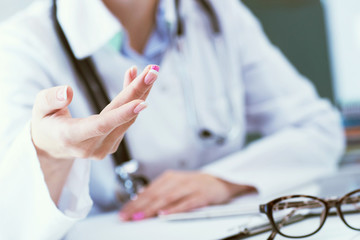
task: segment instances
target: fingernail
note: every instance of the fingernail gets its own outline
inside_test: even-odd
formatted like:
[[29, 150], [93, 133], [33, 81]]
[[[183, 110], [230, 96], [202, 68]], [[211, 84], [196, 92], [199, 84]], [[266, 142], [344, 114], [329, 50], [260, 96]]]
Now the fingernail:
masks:
[[137, 106], [134, 110], [134, 113], [138, 114], [139, 113], [144, 110], [148, 106], [146, 102], [143, 102], [138, 105]]
[[119, 216], [120, 220], [125, 221], [129, 220], [128, 219], [128, 216], [125, 214], [121, 212], [119, 212]]
[[156, 65], [153, 65], [146, 76], [144, 82], [148, 85], [150, 85], [154, 83], [158, 75], [158, 73], [160, 69], [160, 67]]
[[68, 86], [64, 86], [63, 88], [58, 90], [57, 93], [57, 99], [60, 101], [66, 101], [67, 99], [67, 92]]
[[140, 212], [133, 214], [132, 219], [135, 221], [143, 220], [145, 218], [145, 214], [143, 212]]
[[156, 71], [157, 72], [161, 71], [160, 70], [160, 67], [156, 65], [152, 65], [151, 68], [151, 69]]
[[160, 210], [158, 213], [158, 215], [168, 215], [168, 212], [164, 210]]

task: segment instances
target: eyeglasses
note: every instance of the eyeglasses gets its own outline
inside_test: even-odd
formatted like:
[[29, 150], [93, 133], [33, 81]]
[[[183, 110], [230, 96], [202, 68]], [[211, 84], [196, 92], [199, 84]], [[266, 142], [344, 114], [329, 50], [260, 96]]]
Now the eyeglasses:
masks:
[[[318, 232], [323, 225], [328, 215], [333, 215], [337, 213], [338, 215], [349, 228], [360, 231], [360, 217], [357, 215], [360, 214], [360, 189], [353, 191], [340, 198], [321, 199], [313, 196], [301, 195], [295, 195], [278, 198], [266, 204], [260, 205], [260, 212], [266, 214], [269, 220], [273, 230], [268, 240], [273, 240], [277, 233], [285, 237], [292, 238], [301, 238], [310, 236]], [[330, 212], [328, 211], [335, 206], [336, 209], [336, 213]], [[292, 224], [296, 222], [298, 224]]]

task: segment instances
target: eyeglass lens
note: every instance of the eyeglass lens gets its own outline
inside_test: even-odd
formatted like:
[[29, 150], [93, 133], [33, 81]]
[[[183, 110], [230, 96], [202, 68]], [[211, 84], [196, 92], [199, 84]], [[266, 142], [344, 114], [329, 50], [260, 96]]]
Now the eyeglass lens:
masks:
[[358, 191], [343, 199], [340, 206], [341, 210], [342, 217], [346, 224], [350, 227], [357, 230], [360, 230], [360, 219], [359, 215], [360, 211], [360, 191]]
[[[290, 237], [303, 237], [314, 233], [319, 230], [324, 222], [325, 217], [326, 213], [326, 205], [320, 201], [315, 198], [303, 197], [297, 197], [279, 201], [273, 206], [272, 211], [273, 218], [277, 227], [278, 231], [283, 235]], [[291, 223], [298, 222], [295, 224]]]

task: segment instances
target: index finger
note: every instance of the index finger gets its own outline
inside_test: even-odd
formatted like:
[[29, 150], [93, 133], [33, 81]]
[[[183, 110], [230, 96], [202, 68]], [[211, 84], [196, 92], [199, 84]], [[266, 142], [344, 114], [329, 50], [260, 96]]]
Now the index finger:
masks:
[[128, 203], [123, 207], [121, 211], [121, 215], [123, 220], [131, 220], [129, 219], [137, 220], [133, 217], [138, 213], [143, 213], [143, 217], [146, 218], [156, 216], [159, 211], [173, 204], [189, 194], [194, 190], [190, 187], [183, 184], [184, 177], [180, 174], [180, 178], [170, 172], [169, 174], [164, 174], [157, 179], [147, 187], [144, 191], [139, 194], [137, 199]]
[[143, 72], [138, 76], [122, 91], [114, 98], [108, 106], [106, 106], [102, 112], [106, 112], [116, 108], [131, 101], [138, 99], [145, 100], [153, 84], [157, 80], [159, 70], [159, 66], [155, 65], [150, 65], [145, 68]]
[[[114, 129], [122, 125], [126, 124], [135, 118], [141, 111], [147, 107], [147, 104], [141, 100], [135, 100], [131, 102], [126, 104], [125, 104], [120, 107], [99, 115], [94, 115], [86, 118], [80, 119], [75, 119], [76, 121], [72, 126], [69, 131], [72, 132], [72, 141], [79, 142], [87, 140], [91, 138], [100, 136], [104, 136], [111, 133]], [[123, 130], [126, 131], [126, 129]]]

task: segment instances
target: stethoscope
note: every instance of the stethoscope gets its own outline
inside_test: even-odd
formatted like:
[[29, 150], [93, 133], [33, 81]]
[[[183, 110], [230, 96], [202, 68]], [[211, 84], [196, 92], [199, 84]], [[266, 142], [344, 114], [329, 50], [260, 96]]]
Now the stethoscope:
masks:
[[[228, 114], [230, 122], [225, 132], [220, 133], [208, 128], [203, 127], [199, 118], [195, 99], [194, 98], [195, 95], [194, 90], [189, 72], [185, 71], [179, 71], [180, 78], [184, 96], [186, 113], [187, 120], [195, 135], [195, 138], [200, 139], [202, 144], [205, 148], [213, 146], [221, 146], [235, 138], [239, 135], [240, 130], [238, 118], [236, 117], [235, 108], [229, 93], [228, 92], [223, 83], [223, 91], [222, 95], [226, 99]], [[212, 35], [208, 37], [212, 38], [212, 44], [218, 58], [219, 58], [220, 69], [229, 69], [226, 65], [225, 46], [224, 39], [222, 35], [222, 31], [218, 17], [212, 5], [206, 0], [198, 0], [197, 2], [199, 3], [208, 17], [212, 31]], [[183, 64], [184, 64], [188, 61], [183, 54], [185, 45], [185, 25], [180, 13], [180, 0], [175, 0], [177, 20], [177, 31], [174, 41], [173, 39], [174, 46], [180, 54], [176, 54], [177, 62]], [[228, 79], [230, 77], [227, 70], [223, 71], [224, 75], [224, 79]]]
[[[94, 108], [95, 112], [99, 113], [110, 101], [110, 100], [102, 84], [102, 81], [96, 70], [94, 63], [90, 57], [80, 60], [76, 58], [64, 33], [57, 18], [57, 7], [56, 0], [53, 1], [52, 17], [57, 35], [79, 79], [86, 90], [86, 93]], [[135, 199], [139, 190], [147, 184], [147, 180], [137, 174], [139, 167], [137, 160], [132, 160], [128, 152], [126, 145], [126, 141], [122, 141], [117, 152], [113, 154], [114, 161], [117, 166], [115, 169], [116, 174], [120, 183], [119, 188], [119, 194], [118, 198], [121, 202], [125, 202], [130, 199]], [[233, 136], [236, 129], [236, 124], [232, 124], [226, 134], [218, 134], [213, 131], [199, 127], [201, 126], [197, 115], [196, 106], [193, 100], [194, 93], [193, 93], [190, 81], [185, 81], [190, 77], [182, 76], [183, 81], [184, 95], [185, 103], [187, 107], [187, 118], [198, 137], [209, 144], [222, 145]], [[212, 5], [206, 0], [196, 0], [204, 10], [209, 19], [213, 34], [218, 40], [221, 33], [220, 24]], [[177, 37], [176, 46], [179, 51], [182, 51], [183, 45], [183, 38], [185, 34], [185, 25], [180, 13], [180, 0], [175, 0], [177, 22], [176, 39]], [[232, 109], [232, 104], [227, 93], [228, 100], [229, 109]]]

